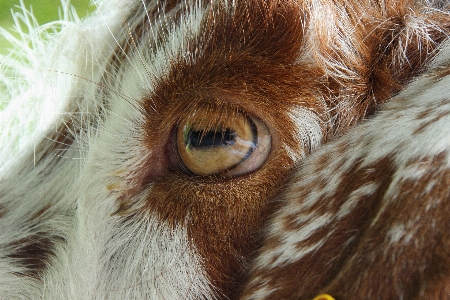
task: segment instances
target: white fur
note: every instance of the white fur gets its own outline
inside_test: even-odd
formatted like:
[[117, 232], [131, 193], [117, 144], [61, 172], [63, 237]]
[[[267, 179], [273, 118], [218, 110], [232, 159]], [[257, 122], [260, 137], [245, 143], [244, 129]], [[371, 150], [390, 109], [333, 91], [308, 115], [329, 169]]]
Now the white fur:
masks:
[[[85, 20], [80, 20], [64, 0], [62, 20], [48, 25], [38, 26], [22, 2], [23, 15], [16, 15], [16, 26], [28, 26], [29, 34], [18, 28], [21, 38], [17, 40], [4, 31], [17, 49], [7, 56], [1, 58], [0, 83], [4, 85], [7, 104], [0, 113], [0, 208], [8, 212], [0, 220], [0, 299], [209, 299], [217, 297], [213, 283], [207, 278], [202, 259], [192, 244], [184, 227], [171, 228], [157, 218], [156, 214], [136, 214], [131, 222], [117, 215], [117, 200], [130, 188], [140, 183], [133, 181], [133, 173], [153, 153], [143, 146], [145, 118], [143, 99], [154, 92], [156, 80], [168, 76], [171, 61], [182, 54], [187, 61], [193, 61], [199, 55], [186, 51], [186, 36], [199, 34], [202, 19], [209, 8], [196, 5], [191, 14], [182, 18], [179, 25], [170, 25], [171, 12], [152, 23], [152, 34], [146, 35], [132, 52], [124, 53], [125, 59], [119, 69], [107, 74], [108, 63], [128, 35], [128, 30], [147, 17], [145, 13], [134, 17], [135, 23], [123, 24], [142, 2], [130, 0], [118, 1], [96, 1], [98, 10]], [[344, 144], [351, 149], [342, 156], [336, 155], [336, 160], [349, 160], [331, 177], [327, 177], [334, 165], [300, 182], [291, 182], [285, 197], [294, 199], [299, 188], [317, 180], [330, 179], [326, 189], [312, 191], [300, 206], [297, 202], [288, 203], [280, 209], [279, 216], [270, 227], [270, 234], [281, 234], [284, 244], [272, 252], [262, 254], [255, 263], [255, 268], [285, 265], [319, 248], [333, 232], [313, 245], [301, 248], [298, 243], [309, 238], [317, 230], [348, 214], [355, 202], [373, 190], [376, 185], [368, 184], [355, 191], [336, 216], [315, 214], [305, 215], [302, 210], [311, 207], [324, 195], [336, 192], [340, 177], [350, 168], [355, 158], [365, 154], [363, 166], [396, 151], [400, 145], [403, 151], [394, 158], [399, 165], [409, 159], [450, 151], [450, 120], [447, 116], [418, 135], [412, 134], [421, 121], [414, 122], [414, 117], [430, 106], [438, 104], [436, 112], [450, 110], [450, 103], [444, 103], [450, 93], [450, 75], [437, 83], [424, 76], [412, 84], [389, 104], [377, 116], [334, 144], [320, 150], [318, 155], [306, 161], [306, 166], [332, 148]], [[39, 232], [49, 232], [67, 241], [58, 245], [40, 280], [16, 275], [24, 271], [9, 255], [14, 252], [9, 242], [28, 238]], [[289, 112], [298, 133], [295, 142], [311, 150], [317, 148], [324, 138], [319, 117], [302, 107]], [[348, 80], [354, 75], [337, 61], [332, 61], [317, 49], [318, 42], [310, 34], [308, 52], [298, 59], [328, 61], [330, 77]], [[73, 143], [60, 145], [61, 149], [36, 149], [42, 140], [49, 139], [60, 123], [70, 126], [70, 120], [81, 130], [74, 133]], [[330, 15], [318, 0], [311, 7], [313, 17], [306, 31], [316, 31], [328, 39], [334, 38], [337, 32], [326, 32], [321, 22]], [[297, 213], [297, 222], [304, 225], [303, 229], [295, 232], [283, 230], [284, 214]], [[358, 61], [346, 36], [338, 34], [337, 46], [349, 59]], [[146, 190], [130, 197], [135, 208], [144, 207], [146, 196], [153, 191], [151, 184]], [[436, 60], [436, 67], [450, 62], [450, 48], [448, 45]], [[165, 44], [148, 47], [161, 33], [161, 26], [166, 28]], [[389, 233], [393, 241], [401, 239], [403, 226], [397, 226]], [[263, 286], [254, 294], [256, 298], [269, 295], [273, 289]], [[405, 169], [394, 181], [421, 174]], [[305, 154], [286, 149], [293, 161], [299, 161]], [[38, 218], [31, 217], [46, 207], [51, 207]], [[53, 156], [40, 157], [42, 152], [52, 152]], [[235, 1], [226, 2], [231, 12]], [[408, 20], [411, 27], [421, 26]], [[343, 95], [350, 100], [355, 95]], [[62, 161], [54, 158], [63, 154]]]
[[[23, 65], [18, 65], [18, 60], [12, 55], [1, 59], [6, 62], [1, 81], [6, 82], [11, 95], [10, 104], [1, 112], [0, 187], [2, 204], [15, 214], [2, 218], [0, 227], [9, 229], [0, 231], [0, 257], [9, 255], [6, 243], [42, 231], [54, 232], [66, 237], [66, 243], [58, 248], [54, 259], [40, 282], [15, 275], [19, 271], [11, 259], [0, 259], [0, 294], [4, 300], [20, 296], [26, 299], [125, 299], [193, 299], [201, 295], [213, 296], [213, 288], [204, 276], [199, 258], [188, 244], [185, 229], [170, 230], [155, 217], [139, 216], [135, 223], [123, 224], [118, 217], [113, 216], [120, 187], [124, 188], [130, 170], [134, 170], [146, 157], [135, 153], [146, 153], [140, 143], [144, 116], [138, 100], [152, 91], [153, 81], [168, 73], [170, 59], [183, 49], [182, 40], [187, 28], [171, 28], [169, 45], [160, 45], [156, 53], [149, 53], [142, 42], [137, 54], [127, 57], [125, 64], [118, 73], [121, 80], [113, 80], [113, 85], [103, 86], [103, 73], [120, 40], [125, 37], [123, 22], [134, 7], [142, 4], [137, 1], [122, 1], [113, 4], [99, 0], [97, 13], [82, 22], [66, 7], [63, 21], [41, 27], [29, 24], [30, 36], [21, 33], [24, 40], [32, 39], [31, 50], [26, 42], [16, 41], [21, 49], [16, 55], [23, 58]], [[46, 163], [35, 166], [30, 158], [30, 149], [60, 122], [68, 122], [74, 115], [65, 116], [65, 111], [75, 111], [78, 106], [82, 131], [71, 145], [59, 145], [65, 149], [64, 158], [53, 173], [45, 176], [37, 176], [54, 164], [52, 156], [45, 158]], [[52, 209], [36, 223], [25, 221], [49, 203]], [[182, 24], [195, 33], [197, 15], [201, 16], [201, 8]], [[102, 116], [107, 120], [92, 129], [82, 125]], [[106, 110], [98, 94], [99, 90], [109, 94], [109, 106]], [[25, 21], [29, 22], [33, 18], [22, 3]], [[9, 76], [16, 76], [16, 82], [7, 82]], [[15, 175], [23, 178], [20, 184], [14, 181]], [[136, 202], [141, 202], [145, 194], [136, 196]], [[115, 184], [115, 190], [111, 191], [106, 188], [110, 184]], [[124, 151], [131, 157], [123, 157]], [[28, 173], [25, 177], [18, 174]]]

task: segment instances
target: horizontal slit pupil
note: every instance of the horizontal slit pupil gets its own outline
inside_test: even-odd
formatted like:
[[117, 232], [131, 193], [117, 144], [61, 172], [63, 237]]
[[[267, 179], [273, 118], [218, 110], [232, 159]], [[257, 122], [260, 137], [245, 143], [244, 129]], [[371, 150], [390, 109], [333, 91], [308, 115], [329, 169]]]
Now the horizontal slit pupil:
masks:
[[187, 144], [195, 148], [212, 148], [233, 145], [235, 141], [236, 133], [229, 128], [224, 129], [226, 130], [221, 131], [217, 131], [191, 130], [188, 135]]

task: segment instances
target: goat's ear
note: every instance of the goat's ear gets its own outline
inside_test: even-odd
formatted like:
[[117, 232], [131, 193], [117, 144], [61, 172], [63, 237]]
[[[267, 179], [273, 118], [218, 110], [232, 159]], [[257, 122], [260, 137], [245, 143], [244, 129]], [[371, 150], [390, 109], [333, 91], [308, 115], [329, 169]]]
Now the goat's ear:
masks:
[[307, 7], [310, 34], [316, 60], [326, 76], [330, 99], [333, 110], [330, 114], [333, 121], [331, 137], [340, 133], [346, 128], [373, 112], [378, 104], [382, 103], [400, 91], [402, 87], [422, 72], [427, 64], [435, 56], [438, 45], [450, 34], [450, 14], [441, 9], [427, 6], [415, 0], [352, 1], [346, 0], [320, 0]]
[[369, 56], [372, 61], [373, 69], [369, 78], [376, 98], [380, 102], [384, 102], [387, 98], [396, 93], [413, 78], [423, 72], [425, 67], [436, 54], [438, 47], [444, 39], [448, 37], [450, 30], [450, 15], [436, 7], [424, 7], [416, 1], [390, 1], [382, 1], [377, 8], [379, 13], [374, 15], [372, 29], [364, 39], [363, 43], [371, 44]]

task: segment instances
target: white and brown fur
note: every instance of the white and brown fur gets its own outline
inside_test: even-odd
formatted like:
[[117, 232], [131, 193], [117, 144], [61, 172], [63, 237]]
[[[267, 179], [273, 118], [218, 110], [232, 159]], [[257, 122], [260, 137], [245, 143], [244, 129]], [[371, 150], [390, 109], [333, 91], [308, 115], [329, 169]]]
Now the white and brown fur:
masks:
[[[63, 2], [64, 20], [56, 24], [62, 31], [53, 34], [52, 27], [35, 27], [16, 42], [19, 49], [3, 59], [1, 83], [6, 87], [9, 104], [0, 114], [0, 299], [237, 299], [309, 299], [324, 291], [340, 299], [449, 299], [450, 255], [449, 251], [450, 131], [450, 49], [447, 44], [450, 19], [446, 1], [368, 1], [328, 0], [172, 1], [102, 0], [94, 14], [81, 22]], [[255, 116], [266, 124], [272, 136], [272, 149], [265, 163], [251, 173], [229, 178], [221, 176], [192, 176], [172, 161], [173, 135], [179, 123], [199, 110], [212, 119], [236, 112]], [[310, 156], [320, 144], [332, 141]], [[33, 18], [25, 10], [23, 21]], [[371, 119], [353, 127], [364, 118]]]

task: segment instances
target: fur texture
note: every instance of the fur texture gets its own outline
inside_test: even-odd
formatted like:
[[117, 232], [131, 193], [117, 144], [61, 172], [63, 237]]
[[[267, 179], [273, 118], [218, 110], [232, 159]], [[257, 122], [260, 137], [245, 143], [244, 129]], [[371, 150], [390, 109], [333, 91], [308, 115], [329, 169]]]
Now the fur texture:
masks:
[[[449, 299], [450, 256], [448, 249], [450, 178], [450, 85], [448, 33], [450, 26], [447, 1], [252, 0], [240, 1], [175, 1], [96, 0], [97, 11], [81, 21], [64, 1], [61, 21], [39, 27], [26, 9], [15, 17], [21, 39], [10, 38], [17, 48], [1, 60], [4, 97], [0, 113], [0, 291], [1, 299], [262, 299], [309, 299], [324, 291], [340, 299]], [[211, 136], [221, 135], [220, 144]], [[19, 29], [26, 24], [29, 34]]]

